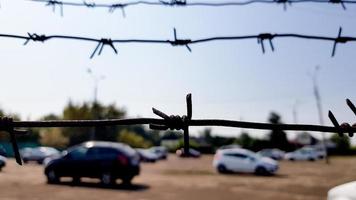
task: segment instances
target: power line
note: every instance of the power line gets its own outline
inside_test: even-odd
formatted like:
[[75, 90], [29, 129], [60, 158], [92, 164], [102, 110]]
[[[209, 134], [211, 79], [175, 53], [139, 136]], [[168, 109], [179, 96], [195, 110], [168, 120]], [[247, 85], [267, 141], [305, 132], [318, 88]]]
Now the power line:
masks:
[[224, 36], [210, 37], [192, 40], [193, 39], [179, 39], [177, 36], [176, 29], [174, 29], [174, 40], [166, 39], [167, 40], [159, 39], [121, 39], [101, 38], [101, 39], [86, 37], [79, 36], [57, 35], [40, 35], [35, 33], [33, 34], [29, 33], [25, 36], [8, 34], [0, 34], [0, 38], [9, 38], [25, 40], [24, 45], [27, 45], [30, 41], [37, 42], [45, 42], [49, 40], [57, 39], [70, 40], [76, 40], [88, 42], [93, 42], [97, 43], [97, 45], [89, 58], [93, 58], [96, 54], [100, 56], [105, 46], [109, 46], [114, 52], [115, 54], [119, 53], [115, 44], [133, 43], [152, 44], [169, 44], [172, 46], [185, 46], [190, 53], [192, 50], [190, 46], [192, 44], [204, 43], [216, 41], [234, 41], [241, 40], [256, 39], [261, 48], [263, 54], [266, 50], [264, 42], [267, 39], [272, 52], [275, 50], [275, 46], [273, 44], [273, 39], [280, 38], [293, 38], [311, 40], [315, 40], [328, 41], [333, 42], [331, 57], [335, 56], [337, 44], [339, 43], [356, 42], [356, 37], [341, 36], [342, 28], [340, 27], [337, 37], [319, 36], [313, 35], [309, 35], [290, 33], [275, 34], [269, 33], [263, 33], [255, 35], [229, 36]]

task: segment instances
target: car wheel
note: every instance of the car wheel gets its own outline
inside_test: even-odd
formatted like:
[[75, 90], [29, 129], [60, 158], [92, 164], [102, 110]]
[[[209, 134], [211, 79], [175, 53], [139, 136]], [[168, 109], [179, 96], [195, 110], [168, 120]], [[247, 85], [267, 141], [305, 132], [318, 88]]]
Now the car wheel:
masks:
[[290, 161], [295, 161], [295, 159], [293, 158], [289, 158]]
[[101, 178], [101, 183], [106, 186], [112, 185], [114, 182], [114, 178], [113, 180], [112, 176], [110, 172], [104, 172], [106, 173], [102, 173]]
[[126, 177], [122, 178], [122, 184], [125, 185], [131, 185], [131, 184], [133, 177], [131, 176]]
[[47, 177], [47, 182], [50, 184], [57, 183], [59, 182], [59, 178], [55, 172], [54, 170], [49, 170], [46, 175]]
[[308, 160], [313, 162], [314, 161], [316, 160], [313, 158], [309, 158]]
[[224, 165], [220, 164], [221, 165], [218, 165], [217, 169], [219, 173], [227, 173], [227, 169], [226, 168]]
[[79, 184], [80, 182], [80, 177], [72, 177], [72, 183], [75, 184]]
[[259, 175], [267, 175], [268, 173], [268, 171], [263, 167], [257, 167], [255, 171], [256, 174]]

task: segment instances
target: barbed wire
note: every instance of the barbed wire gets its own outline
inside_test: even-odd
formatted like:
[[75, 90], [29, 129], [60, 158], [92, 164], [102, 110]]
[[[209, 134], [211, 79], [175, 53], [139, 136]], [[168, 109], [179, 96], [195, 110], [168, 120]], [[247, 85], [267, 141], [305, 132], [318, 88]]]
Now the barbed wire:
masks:
[[273, 44], [273, 40], [277, 38], [295, 38], [300, 39], [315, 40], [328, 41], [333, 42], [331, 56], [334, 57], [336, 50], [337, 44], [341, 43], [354, 42], [356, 41], [356, 37], [342, 36], [342, 28], [340, 27], [337, 37], [333, 37], [310, 35], [290, 33], [263, 33], [255, 35], [229, 36], [224, 36], [210, 37], [192, 40], [193, 39], [178, 39], [175, 27], [173, 33], [174, 37], [173, 41], [169, 39], [164, 40], [160, 39], [121, 39], [101, 38], [101, 39], [86, 37], [77, 36], [59, 35], [46, 35], [33, 33], [29, 33], [25, 36], [8, 34], [0, 34], [0, 38], [9, 38], [25, 40], [24, 45], [27, 45], [30, 41], [37, 42], [45, 42], [52, 39], [79, 40], [79, 41], [94, 42], [98, 44], [93, 51], [90, 56], [91, 60], [96, 54], [100, 56], [105, 46], [109, 46], [117, 55], [118, 51], [116, 46], [115, 48], [115, 44], [133, 43], [154, 44], [169, 44], [172, 46], [185, 46], [189, 52], [193, 52], [189, 45], [194, 44], [204, 43], [216, 41], [233, 41], [238, 40], [257, 39], [258, 44], [261, 46], [262, 53], [266, 52], [264, 41], [268, 40], [272, 53], [276, 48]]
[[[18, 128], [49, 127], [89, 127], [114, 126], [148, 124], [150, 129], [159, 130], [183, 130], [184, 142], [184, 151], [188, 153], [189, 147], [189, 127], [194, 126], [218, 126], [238, 128], [243, 128], [267, 130], [303, 131], [331, 132], [338, 133], [340, 137], [343, 137], [344, 133], [348, 133], [349, 137], [352, 137], [356, 131], [356, 122], [352, 126], [348, 123], [343, 123], [340, 125], [331, 111], [329, 111], [329, 117], [334, 126], [327, 126], [304, 124], [278, 124], [264, 123], [241, 121], [237, 121], [221, 119], [192, 119], [192, 103], [191, 94], [186, 95], [187, 114], [182, 116], [176, 115], [168, 115], [158, 109], [152, 108], [154, 114], [158, 115], [162, 119], [154, 118], [143, 118], [121, 119], [91, 120], [61, 120], [39, 121], [13, 121], [12, 118], [2, 117], [0, 119], [0, 131], [5, 131], [10, 134], [10, 138], [17, 163], [21, 165], [22, 161], [19, 152], [15, 136], [26, 134], [26, 131], [22, 130], [18, 130]], [[352, 102], [347, 98], [347, 104], [356, 116], [356, 108]]]
[[291, 6], [292, 4], [305, 3], [331, 4], [339, 4], [346, 11], [346, 4], [356, 4], [356, 0], [251, 0], [237, 1], [215, 2], [189, 2], [186, 0], [168, 0], [150, 1], [140, 0], [136, 1], [124, 2], [109, 4], [96, 3], [94, 2], [89, 3], [85, 1], [81, 3], [75, 2], [69, 2], [53, 0], [26, 0], [29, 1], [44, 3], [47, 6], [51, 6], [54, 13], [57, 7], [61, 8], [60, 9], [61, 16], [63, 16], [63, 6], [83, 7], [90, 8], [106, 8], [111, 13], [117, 9], [121, 9], [124, 17], [125, 17], [125, 13], [124, 9], [131, 6], [135, 6], [142, 5], [151, 6], [186, 7], [195, 7], [199, 6], [212, 7], [239, 6], [244, 6], [246, 5], [259, 3], [260, 4], [282, 4], [285, 11], [287, 8], [287, 6]]

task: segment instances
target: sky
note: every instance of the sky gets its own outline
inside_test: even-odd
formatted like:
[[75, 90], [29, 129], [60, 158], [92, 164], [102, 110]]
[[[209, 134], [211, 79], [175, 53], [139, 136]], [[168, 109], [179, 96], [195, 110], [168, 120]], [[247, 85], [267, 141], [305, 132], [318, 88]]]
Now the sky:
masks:
[[[356, 103], [356, 65], [355, 57], [356, 43], [338, 44], [335, 57], [331, 57], [332, 42], [286, 38], [279, 38], [272, 40], [276, 51], [272, 53], [266, 40], [266, 53], [262, 54], [261, 49], [256, 40], [230, 41], [217, 41], [209, 43], [190, 45], [192, 53], [183, 46], [173, 47], [168, 44], [116, 44], [117, 56], [107, 45], [100, 56], [89, 58], [97, 44], [88, 42], [65, 40], [50, 40], [44, 43], [38, 42], [29, 42], [25, 47], [22, 40], [0, 38], [0, 61], [1, 83], [0, 107], [8, 112], [17, 113], [24, 119], [35, 120], [46, 114], [52, 113], [61, 114], [63, 108], [70, 100], [77, 103], [93, 100], [95, 80], [86, 70], [90, 69], [96, 77], [105, 76], [98, 84], [98, 100], [106, 104], [115, 103], [118, 107], [127, 109], [128, 117], [156, 117], [150, 108], [155, 107], [169, 114], [186, 114], [185, 95], [192, 92], [194, 119], [213, 118], [262, 122], [266, 122], [271, 111], [279, 113], [284, 123], [295, 123], [293, 116], [293, 107], [297, 112], [297, 123], [320, 124], [314, 96], [311, 76], [316, 66], [320, 66], [317, 79], [322, 100], [323, 116], [326, 125], [331, 125], [327, 117], [327, 111], [332, 110], [339, 121], [353, 124], [356, 118], [344, 101], [347, 97]], [[305, 3], [293, 4], [285, 12], [282, 5], [268, 4], [253, 4], [245, 6], [225, 7], [188, 7], [133, 6], [125, 9], [126, 17], [118, 10], [111, 14], [103, 8], [64, 7], [64, 17], [60, 15], [59, 8], [54, 12], [43, 3], [20, 0], [0, 0], [0, 33], [23, 35], [30, 33], [53, 35], [70, 35], [100, 38], [125, 39], [173, 39], [173, 28], [176, 28], [178, 37], [184, 39], [195, 39], [218, 36], [233, 36], [266, 33], [293, 33], [337, 37], [339, 27], [343, 27], [343, 36], [356, 36], [356, 5], [347, 5], [347, 9], [343, 10], [341, 5]], [[238, 136], [242, 129], [213, 127], [213, 133], [231, 136]], [[250, 134], [261, 137], [265, 136], [266, 131], [247, 130]], [[190, 128], [193, 134], [199, 133], [203, 128]], [[103, 3], [117, 3], [114, 1], [99, 1]]]

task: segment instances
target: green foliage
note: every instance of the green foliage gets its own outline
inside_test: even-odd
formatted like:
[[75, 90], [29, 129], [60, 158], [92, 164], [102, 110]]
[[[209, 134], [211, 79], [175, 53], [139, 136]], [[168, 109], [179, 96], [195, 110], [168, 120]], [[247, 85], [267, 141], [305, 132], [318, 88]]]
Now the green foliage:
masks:
[[123, 129], [119, 134], [117, 141], [127, 144], [132, 147], [135, 148], [147, 148], [151, 146], [152, 146], [152, 144], [151, 142], [146, 140], [141, 136], [134, 132], [130, 131], [126, 129]]
[[[276, 148], [287, 151], [291, 150], [293, 148], [289, 142], [287, 138], [286, 134], [283, 130], [275, 129], [271, 131], [269, 135], [270, 147], [272, 148]], [[281, 124], [281, 118], [277, 113], [273, 112], [272, 112], [269, 117], [268, 121], [273, 124]]]
[[334, 152], [333, 153], [337, 154], [341, 154], [341, 155], [345, 154], [349, 154], [351, 149], [350, 141], [349, 137], [345, 136], [341, 137], [336, 133], [332, 135], [331, 140], [333, 142], [336, 144], [336, 148]]
[[67, 146], [69, 142], [69, 138], [64, 136], [62, 132], [62, 129], [58, 128], [48, 128], [44, 129], [41, 129], [40, 134], [40, 139], [39, 141], [41, 145], [45, 146], [49, 146], [54, 147], [59, 149], [63, 149]]
[[201, 134], [203, 138], [204, 138], [206, 142], [214, 148], [217, 148], [224, 145], [228, 145], [234, 143], [235, 139], [235, 138], [230, 137], [214, 136], [213, 137], [212, 132], [210, 128], [206, 128]]
[[[189, 147], [195, 149], [199, 149], [200, 146], [195, 140], [191, 139], [189, 141]], [[176, 149], [184, 148], [184, 140], [182, 139], [181, 138], [178, 142]]]
[[[118, 108], [113, 104], [105, 106], [97, 102], [93, 104], [88, 103], [78, 104], [76, 105], [71, 102], [70, 101], [64, 109], [62, 118], [66, 120], [76, 120], [83, 119], [81, 120], [100, 119], [114, 119], [121, 118], [125, 116], [125, 111]], [[100, 127], [92, 128], [88, 127], [78, 128], [74, 128], [72, 127], [63, 129], [63, 134], [65, 137], [69, 137], [69, 144], [72, 145], [80, 143], [91, 139], [111, 141], [115, 141], [117, 138], [117, 134], [122, 128], [115, 126], [110, 126], [108, 127]], [[95, 133], [95, 137], [93, 137]]]
[[240, 145], [242, 148], [251, 149], [253, 147], [254, 143], [254, 139], [248, 135], [249, 134], [245, 132], [243, 133], [236, 139], [236, 143]]

